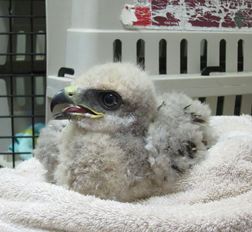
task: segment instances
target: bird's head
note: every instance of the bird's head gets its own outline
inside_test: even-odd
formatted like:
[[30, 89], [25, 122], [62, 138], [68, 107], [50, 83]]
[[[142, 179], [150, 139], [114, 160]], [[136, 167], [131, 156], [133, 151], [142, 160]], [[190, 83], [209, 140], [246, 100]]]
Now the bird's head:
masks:
[[60, 113], [55, 114], [55, 119], [69, 119], [82, 128], [93, 131], [108, 131], [112, 132], [123, 131], [144, 131], [156, 113], [157, 109], [155, 93], [153, 84], [149, 76], [143, 71], [134, 65], [126, 63], [111, 63], [97, 66], [96, 66], [83, 75], [73, 81], [71, 85], [62, 90], [52, 98], [51, 106], [52, 112], [56, 105], [63, 104], [69, 104], [62, 109]]

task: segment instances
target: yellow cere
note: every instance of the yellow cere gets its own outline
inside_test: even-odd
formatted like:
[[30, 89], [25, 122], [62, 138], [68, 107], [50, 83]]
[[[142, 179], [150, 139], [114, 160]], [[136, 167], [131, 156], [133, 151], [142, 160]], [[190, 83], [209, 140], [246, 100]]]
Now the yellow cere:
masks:
[[77, 88], [77, 87], [73, 85], [69, 85], [71, 86], [67, 86], [65, 89], [65, 92], [68, 93], [72, 93], [76, 92]]

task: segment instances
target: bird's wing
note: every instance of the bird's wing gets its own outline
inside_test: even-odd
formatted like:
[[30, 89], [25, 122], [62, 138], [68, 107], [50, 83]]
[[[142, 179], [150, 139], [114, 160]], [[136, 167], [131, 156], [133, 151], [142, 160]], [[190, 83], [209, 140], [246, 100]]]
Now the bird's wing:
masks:
[[59, 148], [59, 141], [62, 131], [69, 122], [68, 120], [53, 120], [48, 123], [46, 127], [42, 129], [39, 137], [37, 143], [35, 150], [33, 152], [34, 156], [42, 163], [44, 167], [47, 171], [47, 178], [49, 182], [54, 182], [54, 173], [55, 169], [58, 164]]
[[202, 104], [200, 101], [192, 99], [183, 94], [172, 93], [170, 94], [165, 94], [159, 97], [160, 104], [158, 108], [157, 116], [149, 128], [146, 143], [146, 147], [150, 152], [150, 162], [154, 170], [164, 177], [169, 176], [174, 176], [175, 177], [179, 174], [184, 172], [194, 164], [199, 162], [206, 152], [208, 146], [214, 142], [210, 126], [209, 126], [208, 121], [211, 113], [209, 108], [206, 104]]

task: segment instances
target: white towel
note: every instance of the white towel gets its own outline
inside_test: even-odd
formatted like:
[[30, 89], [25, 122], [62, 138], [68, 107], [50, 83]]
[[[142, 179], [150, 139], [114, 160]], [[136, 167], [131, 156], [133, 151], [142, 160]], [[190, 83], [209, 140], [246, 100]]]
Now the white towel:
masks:
[[99, 199], [92, 196], [85, 196], [45, 182], [43, 177], [44, 171], [39, 162], [34, 159], [24, 162], [16, 169], [0, 169], [0, 232], [19, 231], [25, 232], [36, 231], [85, 231], [89, 232], [98, 231], [114, 232], [125, 231], [163, 231], [168, 232], [181, 231], [186, 232], [209, 231], [227, 231], [252, 232], [252, 116], [223, 116], [212, 118], [211, 123], [219, 136], [218, 142], [210, 150], [205, 160], [193, 168], [189, 174], [179, 181], [177, 188], [179, 192], [161, 197], [155, 197], [136, 203], [123, 203]]

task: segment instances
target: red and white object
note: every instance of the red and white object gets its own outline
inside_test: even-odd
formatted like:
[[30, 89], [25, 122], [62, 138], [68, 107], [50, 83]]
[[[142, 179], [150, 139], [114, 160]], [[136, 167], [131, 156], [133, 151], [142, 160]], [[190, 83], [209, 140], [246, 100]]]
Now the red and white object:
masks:
[[130, 24], [122, 20], [122, 23], [126, 26], [133, 28], [163, 29], [188, 30], [235, 30], [240, 29], [244, 30], [252, 28], [252, 0], [135, 0], [134, 5], [131, 5], [132, 10], [134, 7], [134, 14], [128, 15], [128, 20], [133, 22]]

